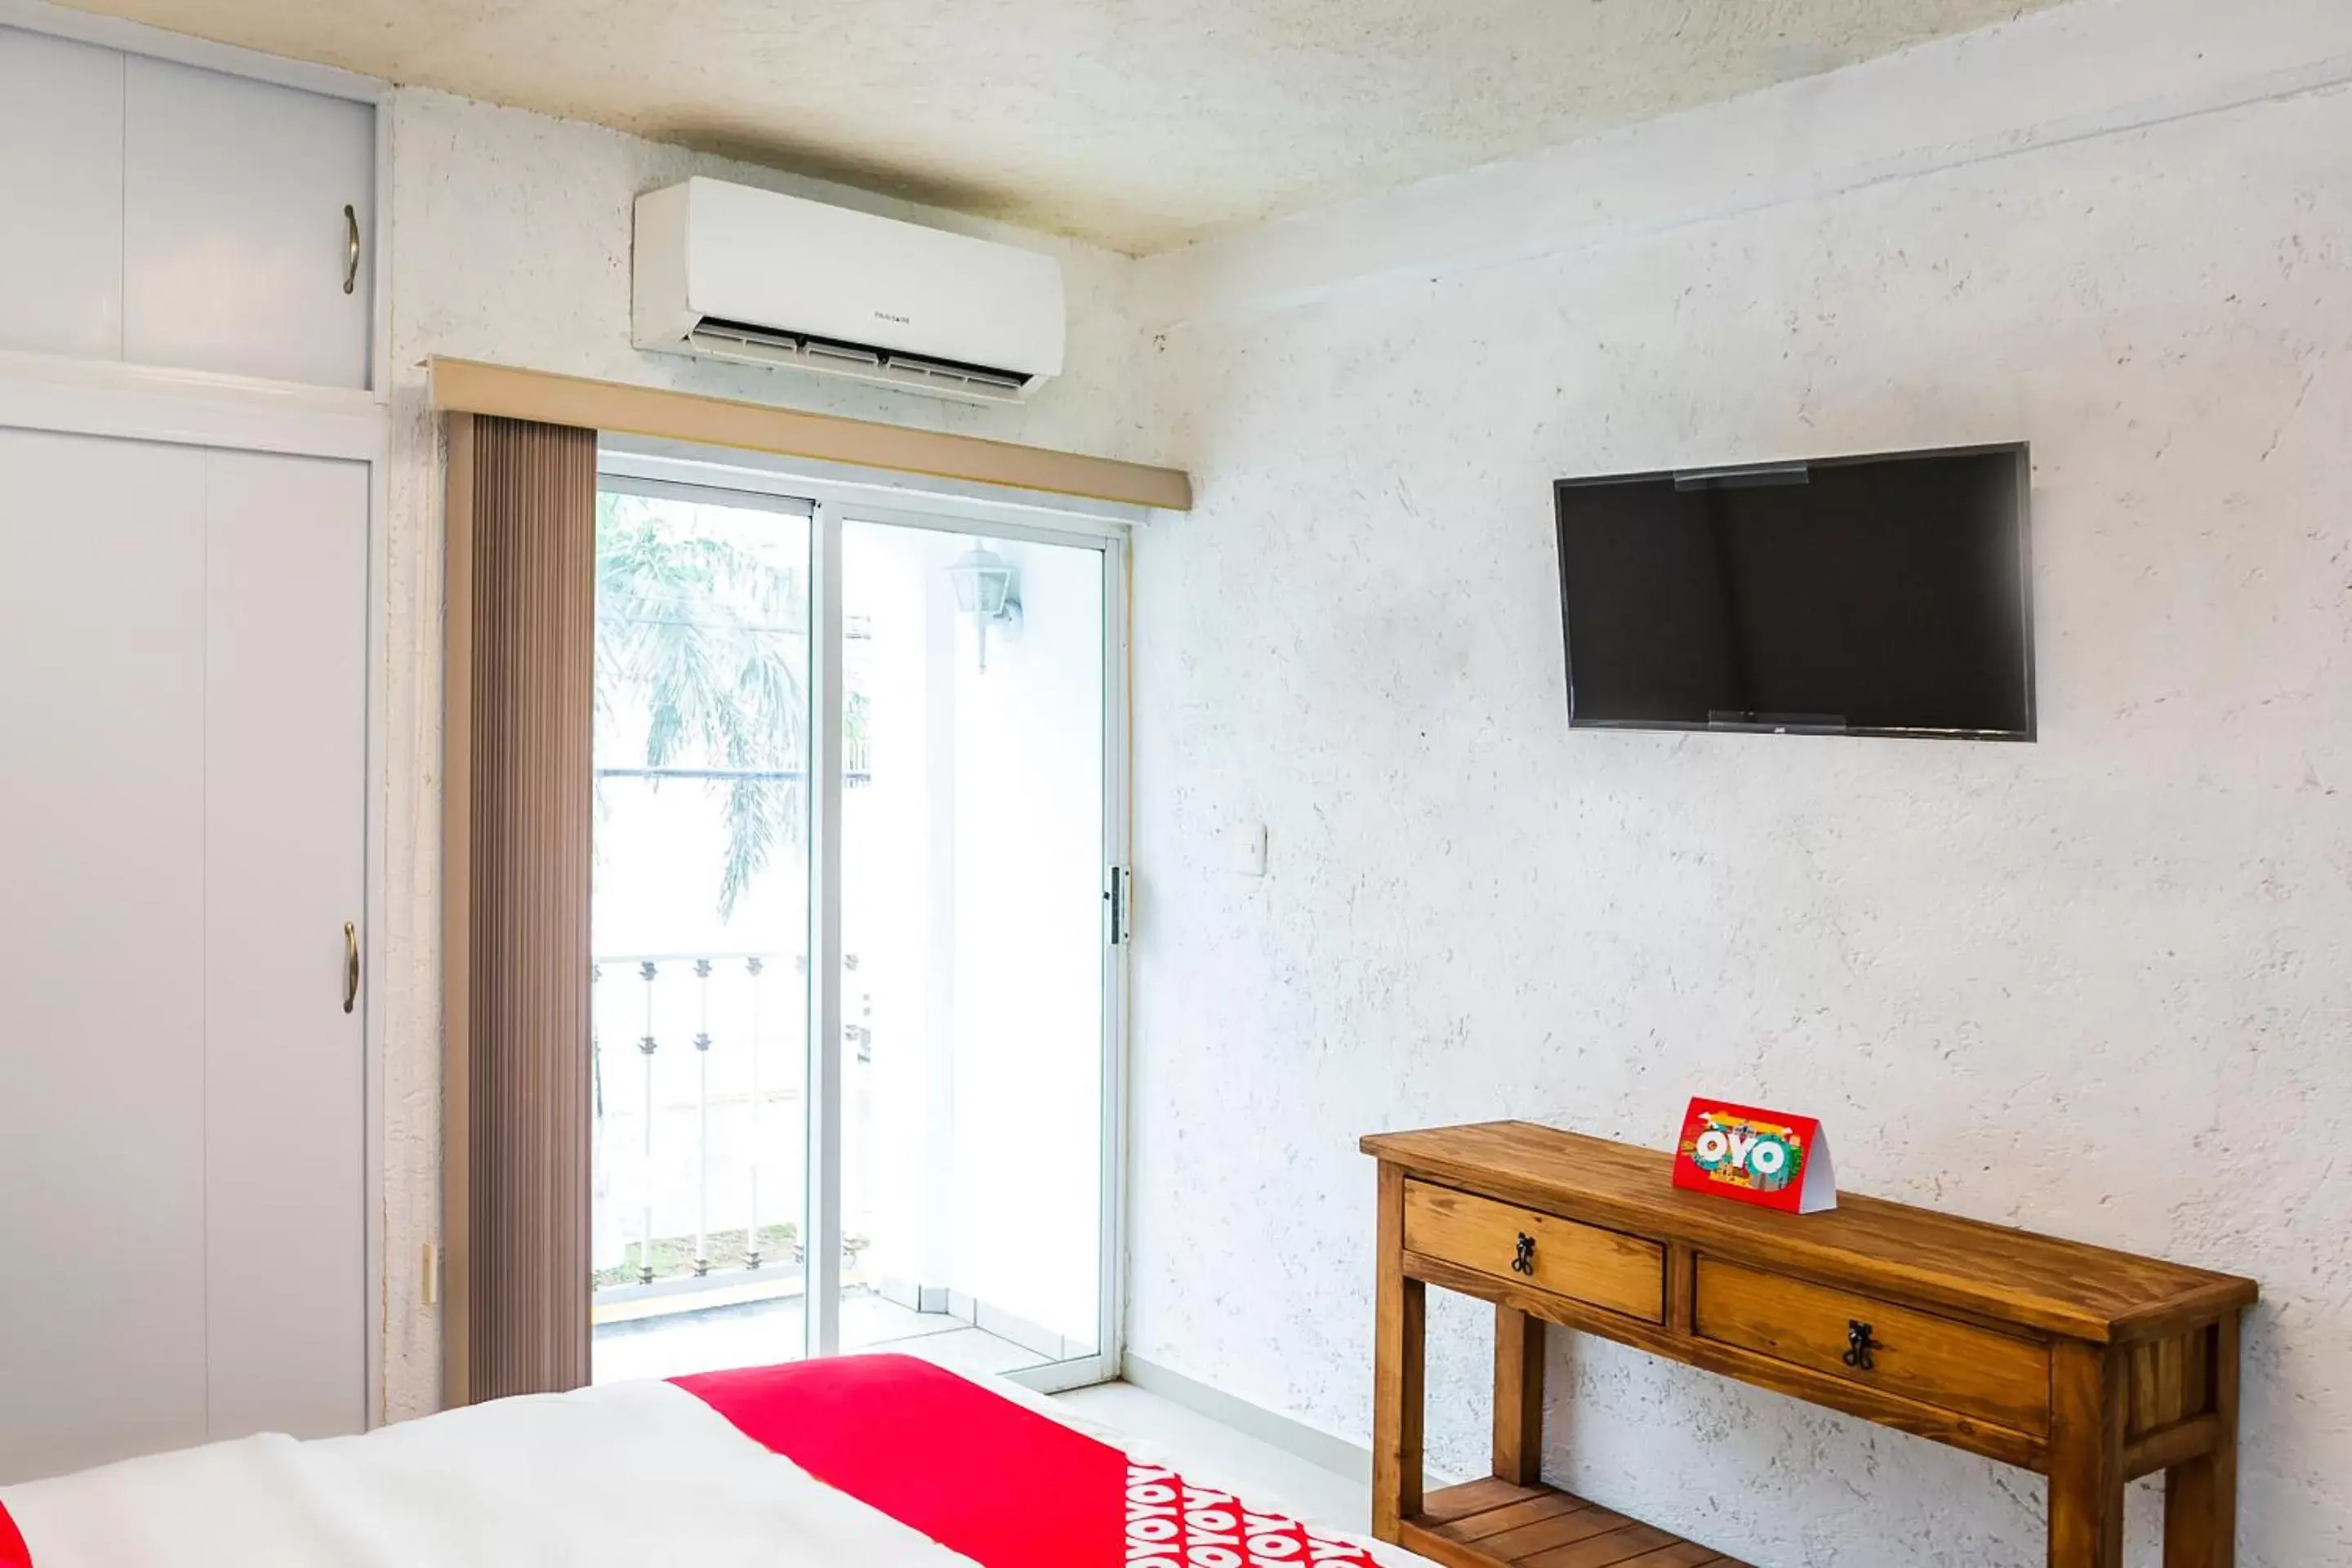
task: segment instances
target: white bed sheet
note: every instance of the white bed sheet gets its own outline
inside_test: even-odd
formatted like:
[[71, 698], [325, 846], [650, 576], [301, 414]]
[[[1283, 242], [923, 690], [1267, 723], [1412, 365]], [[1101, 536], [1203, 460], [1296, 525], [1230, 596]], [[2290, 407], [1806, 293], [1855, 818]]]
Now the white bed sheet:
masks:
[[[493, 1402], [347, 1437], [307, 1442], [269, 1435], [137, 1460], [0, 1490], [39, 1568], [971, 1568], [970, 1562], [751, 1441], [695, 1395], [664, 1382], [640, 1382]], [[1247, 1478], [1204, 1473], [1176, 1456], [1072, 1415], [1050, 1400], [1001, 1381], [984, 1380], [992, 1390], [1122, 1450], [1142, 1463], [1180, 1469], [1189, 1480], [1252, 1500]], [[1430, 1568], [1424, 1558], [1375, 1544], [1374, 1558], [1388, 1568]], [[1353, 1534], [1360, 1521], [1303, 1520], [1326, 1532]]]

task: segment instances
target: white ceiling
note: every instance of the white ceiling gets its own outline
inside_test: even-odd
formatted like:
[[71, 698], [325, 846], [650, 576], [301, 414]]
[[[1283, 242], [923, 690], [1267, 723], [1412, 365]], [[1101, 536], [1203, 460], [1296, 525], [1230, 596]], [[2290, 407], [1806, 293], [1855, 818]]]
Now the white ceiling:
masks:
[[1206, 230], [1297, 210], [1489, 161], [2000, 21], [2053, 0], [77, 0], [86, 7], [217, 40], [582, 120], [1140, 252], [1162, 249]]

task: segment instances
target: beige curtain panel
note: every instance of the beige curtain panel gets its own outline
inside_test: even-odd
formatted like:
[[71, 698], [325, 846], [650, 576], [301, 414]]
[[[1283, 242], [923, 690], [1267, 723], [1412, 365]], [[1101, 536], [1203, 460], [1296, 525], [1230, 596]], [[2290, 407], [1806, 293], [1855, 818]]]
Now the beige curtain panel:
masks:
[[450, 1405], [584, 1385], [590, 1374], [590, 900], [596, 432], [510, 418], [458, 414], [448, 416], [445, 824], [445, 1400]]

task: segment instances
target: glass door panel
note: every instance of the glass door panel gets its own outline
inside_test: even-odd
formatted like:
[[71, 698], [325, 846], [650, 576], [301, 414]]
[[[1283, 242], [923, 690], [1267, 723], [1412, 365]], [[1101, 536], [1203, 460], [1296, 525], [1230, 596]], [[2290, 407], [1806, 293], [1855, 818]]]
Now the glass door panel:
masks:
[[841, 521], [844, 787], [841, 805], [842, 1109], [840, 1348], [902, 1350], [980, 1372], [1016, 1372], [1087, 1360], [1103, 1352], [1105, 1162], [1107, 771], [1107, 549], [857, 520]]
[[599, 497], [594, 761], [593, 1180], [593, 1374], [599, 1383], [793, 1360], [803, 1353], [805, 1310], [800, 1258], [807, 1146], [811, 508], [804, 502], [644, 487], [608, 478]]

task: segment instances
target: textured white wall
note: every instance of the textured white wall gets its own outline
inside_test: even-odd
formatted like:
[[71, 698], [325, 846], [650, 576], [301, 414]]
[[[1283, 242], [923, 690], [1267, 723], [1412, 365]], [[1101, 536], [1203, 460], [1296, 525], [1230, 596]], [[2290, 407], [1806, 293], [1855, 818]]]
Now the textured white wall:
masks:
[[[388, 900], [385, 1074], [385, 1405], [394, 1419], [432, 1409], [438, 1395], [438, 1312], [422, 1306], [423, 1247], [439, 1236], [439, 844], [442, 517], [437, 428], [427, 409], [423, 361], [434, 353], [752, 399], [1124, 458], [1148, 457], [1140, 429], [1139, 340], [1123, 312], [1125, 257], [698, 155], [604, 130], [410, 89], [392, 97], [392, 378], [394, 454], [390, 482]], [[877, 389], [637, 353], [628, 343], [630, 213], [635, 194], [699, 173], [1049, 249], [1062, 258], [1070, 307], [1066, 373], [1024, 408], [977, 408]]]
[[[2352, 1197], [2336, 1144], [2352, 1062], [2352, 13], [2342, 5], [2095, 3], [1537, 159], [1139, 264], [1168, 450], [1194, 473], [1200, 510], [1140, 534], [1136, 557], [1138, 922], [1130, 1350], [1359, 1439], [1369, 1432], [1372, 1171], [1354, 1148], [1362, 1131], [1513, 1114], [1656, 1145], [1698, 1089], [1825, 1115], [1851, 1187], [2252, 1275], [2264, 1289], [2246, 1342], [2243, 1562], [2254, 1568], [2352, 1563]], [[2042, 741], [2032, 746], [1569, 731], [1548, 484], [1564, 475], [2023, 437], [2033, 442]], [[1961, 1568], [2041, 1561], [2042, 1483], [1970, 1458], [1603, 1346], [1554, 1344], [1549, 1475], [1770, 1568]], [[1475, 1312], [1435, 1311], [1431, 1435], [1441, 1467], [1482, 1472], [1487, 1327]], [[1230, 875], [1220, 832], [1268, 824], [1270, 874]], [[2154, 1561], [2147, 1486], [2135, 1497], [2136, 1564]]]

